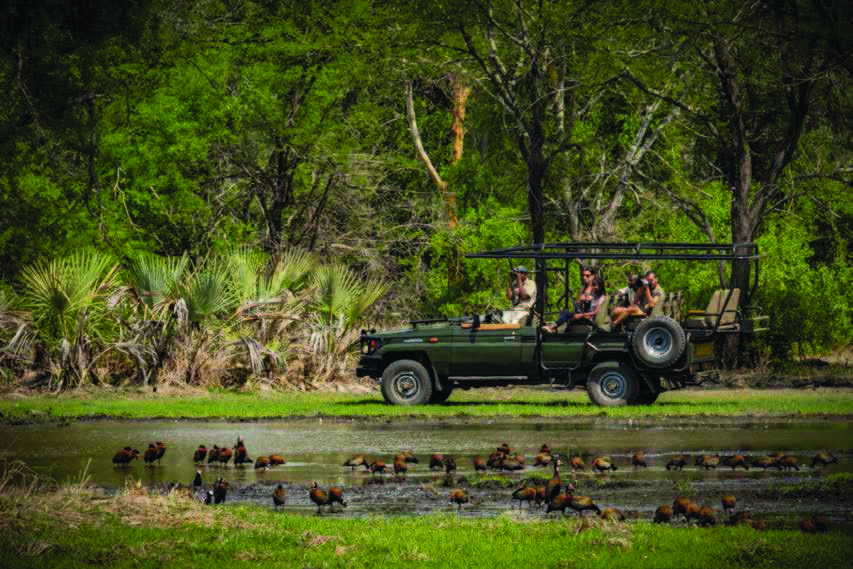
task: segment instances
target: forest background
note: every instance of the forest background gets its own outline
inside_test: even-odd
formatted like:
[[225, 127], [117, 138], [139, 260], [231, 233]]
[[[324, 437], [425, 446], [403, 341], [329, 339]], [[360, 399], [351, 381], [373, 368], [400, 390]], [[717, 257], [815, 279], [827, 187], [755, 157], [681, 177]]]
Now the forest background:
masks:
[[507, 265], [464, 259], [466, 253], [530, 243], [573, 241], [757, 242], [763, 255], [757, 288], [747, 266], [608, 264], [597, 268], [612, 287], [622, 287], [627, 273], [654, 268], [665, 290], [683, 290], [692, 308], [703, 308], [712, 290], [732, 281], [745, 292], [740, 301], [770, 314], [770, 329], [751, 349], [763, 364], [849, 347], [853, 335], [849, 238], [853, 219], [851, 133], [853, 114], [853, 5], [830, 0], [673, 2], [467, 1], [109, 1], [9, 0], [0, 25], [0, 76], [8, 87], [0, 115], [0, 371], [4, 385], [67, 386], [165, 383], [308, 389], [352, 379], [358, 328], [391, 325], [416, 316], [456, 315], [503, 307]]

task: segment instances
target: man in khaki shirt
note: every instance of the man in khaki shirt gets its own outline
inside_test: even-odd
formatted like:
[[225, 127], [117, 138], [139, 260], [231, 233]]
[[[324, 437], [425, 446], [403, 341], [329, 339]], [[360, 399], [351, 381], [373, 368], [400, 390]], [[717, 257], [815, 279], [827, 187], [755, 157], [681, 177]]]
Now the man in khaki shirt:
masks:
[[536, 283], [528, 278], [528, 269], [522, 265], [513, 269], [510, 274], [510, 283], [506, 291], [506, 297], [511, 303], [512, 309], [503, 312], [503, 321], [506, 323], [514, 323], [523, 322], [529, 314], [531, 309], [535, 303], [537, 291]]

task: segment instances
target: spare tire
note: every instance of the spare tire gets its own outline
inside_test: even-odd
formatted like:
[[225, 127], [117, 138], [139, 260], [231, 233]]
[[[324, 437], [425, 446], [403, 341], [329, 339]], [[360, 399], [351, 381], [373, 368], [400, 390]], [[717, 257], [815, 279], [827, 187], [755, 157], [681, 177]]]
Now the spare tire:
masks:
[[678, 323], [668, 316], [654, 316], [642, 320], [637, 327], [632, 337], [632, 343], [635, 355], [643, 363], [649, 367], [657, 369], [661, 369], [669, 367], [676, 363], [684, 352], [686, 345], [685, 333]]

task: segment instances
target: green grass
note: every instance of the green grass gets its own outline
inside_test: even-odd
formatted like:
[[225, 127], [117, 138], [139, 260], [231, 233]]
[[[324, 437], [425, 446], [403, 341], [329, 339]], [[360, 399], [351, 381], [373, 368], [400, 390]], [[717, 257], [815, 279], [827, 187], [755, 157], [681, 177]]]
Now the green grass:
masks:
[[575, 390], [570, 392], [528, 388], [458, 390], [445, 405], [402, 407], [384, 405], [378, 392], [355, 394], [332, 392], [274, 392], [242, 393], [219, 391], [177, 391], [161, 390], [156, 393], [133, 390], [115, 391], [105, 390], [73, 391], [54, 396], [36, 394], [23, 397], [6, 396], [0, 400], [1, 419], [7, 423], [70, 420], [103, 417], [126, 419], [210, 419], [245, 420], [273, 418], [328, 417], [378, 419], [433, 419], [495, 417], [583, 417], [650, 418], [721, 416], [750, 417], [784, 417], [814, 415], [853, 416], [853, 390], [847, 388], [802, 390], [792, 389], [770, 390], [683, 390], [663, 394], [656, 404], [644, 407], [600, 408], [589, 403], [585, 391]]
[[746, 527], [702, 528], [654, 525], [645, 520], [614, 523], [563, 515], [544, 518], [515, 513], [492, 518], [471, 518], [448, 507], [448, 512], [415, 518], [343, 518], [334, 516], [296, 515], [258, 506], [204, 506], [178, 495], [162, 496], [136, 488], [108, 498], [83, 486], [27, 495], [25, 500], [12, 494], [0, 494], [0, 550], [5, 568], [106, 566], [111, 567], [192, 567], [196, 569], [250, 564], [279, 567], [367, 567], [390, 566], [444, 567], [582, 567], [586, 569], [651, 567], [683, 569], [687, 567], [840, 567], [853, 555], [853, 541], [839, 530], [820, 535], [802, 535], [797, 531], [771, 529], [760, 533]]

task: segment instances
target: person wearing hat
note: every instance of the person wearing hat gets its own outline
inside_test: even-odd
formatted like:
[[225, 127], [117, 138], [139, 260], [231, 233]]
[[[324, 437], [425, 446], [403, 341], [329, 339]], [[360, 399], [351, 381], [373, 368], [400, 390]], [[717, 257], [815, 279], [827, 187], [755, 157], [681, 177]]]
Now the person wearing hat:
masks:
[[526, 319], [535, 303], [537, 291], [536, 283], [532, 280], [528, 278], [528, 271], [526, 267], [522, 266], [517, 266], [510, 273], [510, 283], [506, 291], [506, 297], [511, 303], [511, 309], [504, 312], [503, 317], [504, 323], [519, 323]]

